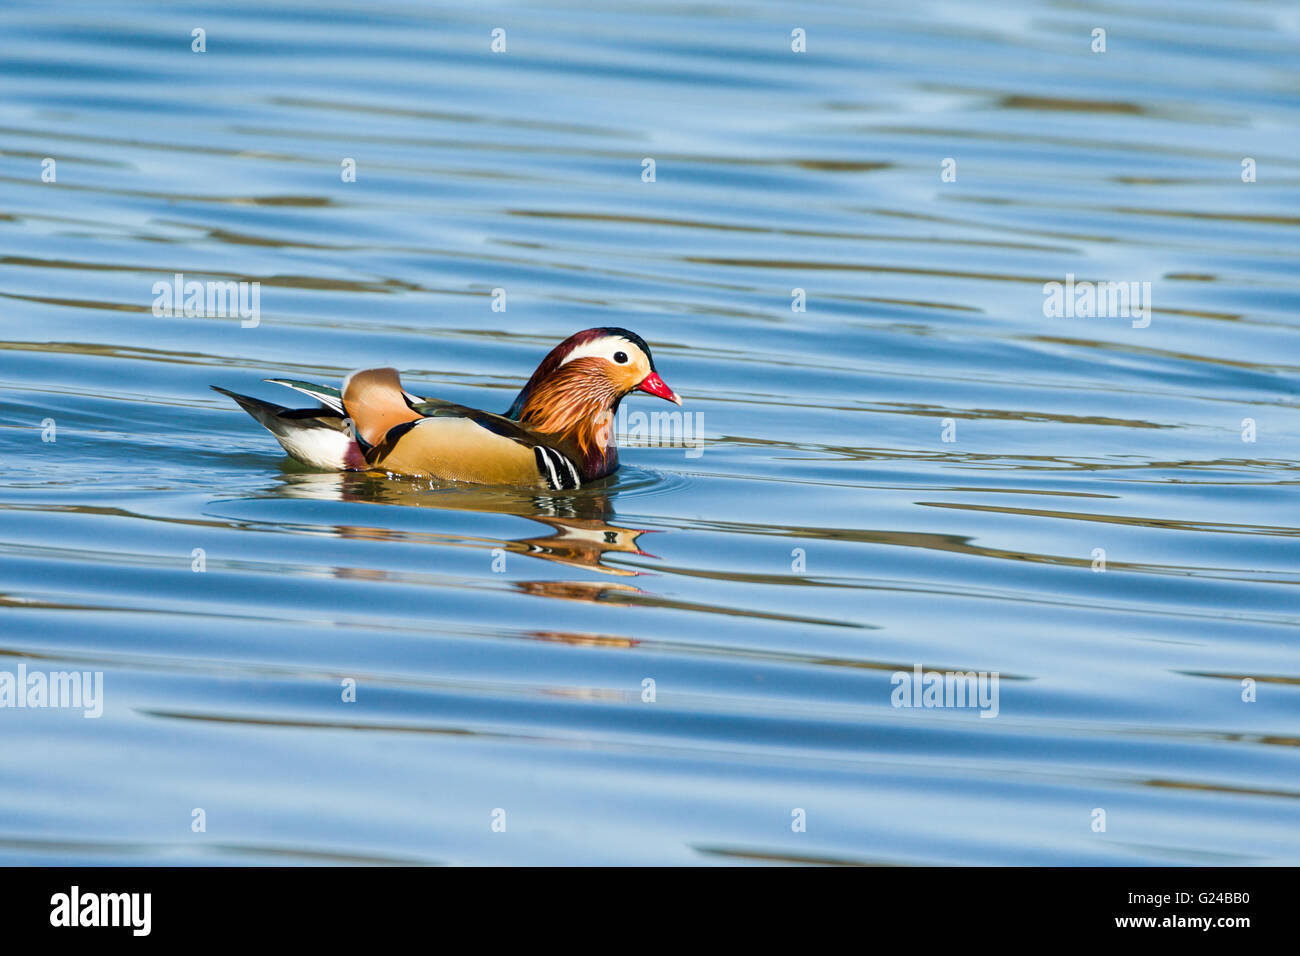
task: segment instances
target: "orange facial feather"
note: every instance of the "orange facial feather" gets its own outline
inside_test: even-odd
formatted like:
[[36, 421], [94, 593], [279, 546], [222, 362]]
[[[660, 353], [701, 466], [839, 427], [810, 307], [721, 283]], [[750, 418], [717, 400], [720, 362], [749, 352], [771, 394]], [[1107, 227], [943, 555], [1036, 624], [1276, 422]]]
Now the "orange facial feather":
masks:
[[601, 358], [584, 357], [563, 365], [537, 384], [521, 412], [520, 421], [542, 432], [576, 440], [584, 455], [590, 455], [593, 449], [608, 444], [610, 432], [607, 413], [620, 395], [632, 387], [612, 378], [610, 364]]

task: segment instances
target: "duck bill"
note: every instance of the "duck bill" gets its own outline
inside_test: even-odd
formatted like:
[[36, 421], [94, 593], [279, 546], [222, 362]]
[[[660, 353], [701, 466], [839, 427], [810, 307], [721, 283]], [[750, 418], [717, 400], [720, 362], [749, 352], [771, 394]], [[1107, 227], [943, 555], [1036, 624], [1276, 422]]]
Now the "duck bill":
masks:
[[651, 372], [635, 389], [673, 402], [681, 407], [683, 401], [663, 381], [657, 373]]

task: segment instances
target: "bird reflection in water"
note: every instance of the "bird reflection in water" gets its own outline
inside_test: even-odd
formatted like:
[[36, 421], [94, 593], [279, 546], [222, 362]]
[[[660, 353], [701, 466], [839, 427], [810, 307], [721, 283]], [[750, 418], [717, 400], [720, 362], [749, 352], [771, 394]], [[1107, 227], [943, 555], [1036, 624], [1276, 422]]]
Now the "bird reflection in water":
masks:
[[[351, 524], [332, 524], [329, 529], [339, 537], [372, 540], [425, 541], [442, 545], [492, 549], [492, 561], [513, 553], [616, 576], [637, 576], [643, 572], [606, 563], [607, 556], [618, 553], [657, 557], [641, 549], [637, 539], [649, 531], [613, 525], [614, 512], [608, 495], [595, 490], [554, 494], [463, 485], [449, 486], [414, 479], [392, 478], [360, 473], [323, 473], [286, 471], [275, 491], [276, 497], [392, 505], [517, 516], [542, 524], [547, 531], [513, 540]], [[630, 585], [600, 582], [531, 580], [511, 582], [516, 589], [526, 594], [591, 603], [622, 603], [628, 596], [645, 593]], [[351, 577], [387, 577], [387, 571], [349, 567], [338, 572]]]

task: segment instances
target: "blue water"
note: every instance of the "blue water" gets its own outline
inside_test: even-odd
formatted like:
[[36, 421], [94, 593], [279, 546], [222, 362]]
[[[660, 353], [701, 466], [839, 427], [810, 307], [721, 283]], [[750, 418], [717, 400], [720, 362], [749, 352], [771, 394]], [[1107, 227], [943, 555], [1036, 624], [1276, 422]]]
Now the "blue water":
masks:
[[[1300, 495], [1297, 318], [1300, 301], [1300, 14], [1294, 3], [640, 4], [6, 3], [0, 16], [0, 670], [103, 672], [103, 716], [71, 708], [0, 708], [0, 863], [736, 864], [741, 863], [1251, 864], [1300, 862]], [[352, 368], [395, 364], [412, 392], [502, 410], [550, 347], [576, 330], [609, 324], [638, 331], [704, 434], [704, 447], [625, 447], [615, 479], [574, 494], [541, 495], [304, 470], [210, 384], [289, 402], [267, 376], [336, 383]], [[260, 283], [260, 320], [155, 316], [153, 286], [175, 275]], [[997, 672], [997, 717], [973, 708], [893, 707], [894, 673]], [[1150, 319], [1045, 316], [1044, 283], [1150, 282]], [[626, 411], [668, 408], [640, 397]]]

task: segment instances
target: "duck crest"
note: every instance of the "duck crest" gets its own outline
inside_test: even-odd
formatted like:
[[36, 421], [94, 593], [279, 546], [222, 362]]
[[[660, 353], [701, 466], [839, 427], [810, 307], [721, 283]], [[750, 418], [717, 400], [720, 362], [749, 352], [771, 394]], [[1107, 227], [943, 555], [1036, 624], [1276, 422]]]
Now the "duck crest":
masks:
[[[588, 343], [604, 337], [619, 337], [637, 345], [649, 359], [651, 353], [648, 345], [642, 337], [629, 330], [617, 327], [598, 327], [576, 333], [553, 348], [538, 366], [531, 377], [518, 394], [510, 407], [505, 413], [505, 417], [515, 420], [521, 420], [522, 412], [536, 388], [561, 367], [564, 359], [576, 349]], [[652, 357], [650, 361], [652, 372], [655, 366]]]

